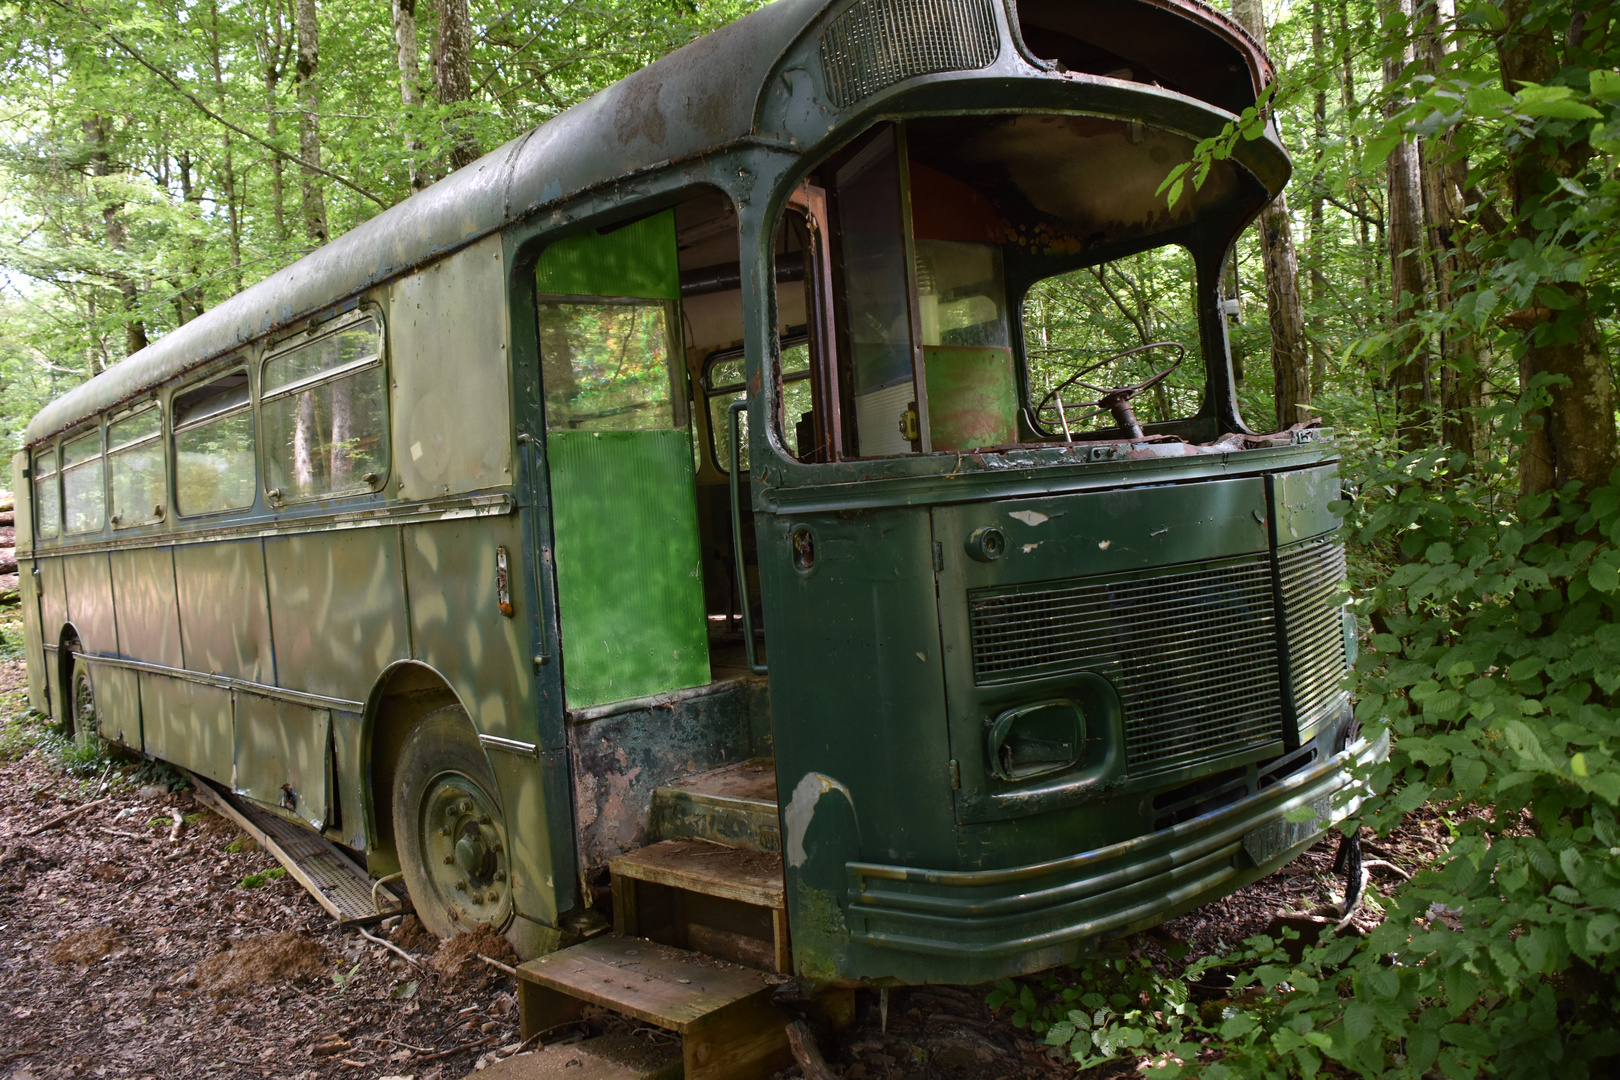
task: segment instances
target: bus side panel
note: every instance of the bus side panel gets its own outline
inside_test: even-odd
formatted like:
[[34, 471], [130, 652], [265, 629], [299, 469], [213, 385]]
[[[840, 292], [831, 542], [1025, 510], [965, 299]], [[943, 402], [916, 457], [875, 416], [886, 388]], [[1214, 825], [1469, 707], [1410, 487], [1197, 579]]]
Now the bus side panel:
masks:
[[231, 784], [234, 754], [232, 693], [228, 690], [163, 675], [141, 672], [140, 677], [142, 714], [152, 720], [144, 727], [145, 749], [148, 754], [191, 770], [221, 783]]
[[26, 672], [29, 704], [41, 713], [49, 711], [43, 644], [40, 627], [38, 590], [33, 574], [34, 562], [32, 558], [32, 484], [25, 474], [29, 460], [27, 452], [19, 452], [12, 457], [14, 504], [15, 543], [18, 562], [19, 600], [24, 623]]
[[344, 530], [267, 539], [264, 548], [279, 686], [352, 700], [364, 700], [378, 676], [390, 663], [410, 656], [410, 643], [397, 527]]
[[534, 744], [539, 734], [534, 702], [533, 650], [527, 634], [532, 597], [512, 588], [513, 617], [502, 616], [497, 604], [497, 547], [506, 548], [508, 567], [514, 565], [522, 539], [516, 514], [503, 517], [469, 518], [406, 527], [405, 565], [414, 656], [445, 676], [465, 707], [477, 732]]
[[318, 830], [325, 828], [329, 815], [328, 780], [331, 765], [328, 759], [330, 712], [239, 691], [235, 697], [235, 791], [255, 801], [288, 811]]
[[36, 579], [40, 589], [39, 610], [42, 640], [44, 646], [45, 670], [52, 715], [59, 722], [66, 721], [65, 702], [60, 679], [61, 672], [56, 649], [67, 621], [66, 588], [63, 571], [63, 560], [59, 557], [47, 557], [35, 561], [41, 575]]
[[115, 614], [119, 630], [120, 645], [125, 656], [174, 668], [186, 667], [181, 649], [173, 550], [169, 548], [147, 548], [112, 553], [111, 561], [115, 598]]
[[402, 500], [434, 499], [513, 483], [511, 397], [504, 311], [505, 275], [501, 235], [492, 236], [397, 282], [390, 291], [389, 314], [392, 373], [395, 387], [392, 398], [393, 460]]
[[273, 683], [274, 667], [262, 547], [259, 539], [245, 541], [205, 543], [176, 548], [174, 555], [182, 646], [188, 670], [226, 675], [254, 682]]
[[116, 624], [113, 613], [112, 578], [108, 556], [104, 553], [68, 556], [63, 561], [69, 619], [74, 625], [84, 650], [91, 653], [115, 654], [118, 650]]

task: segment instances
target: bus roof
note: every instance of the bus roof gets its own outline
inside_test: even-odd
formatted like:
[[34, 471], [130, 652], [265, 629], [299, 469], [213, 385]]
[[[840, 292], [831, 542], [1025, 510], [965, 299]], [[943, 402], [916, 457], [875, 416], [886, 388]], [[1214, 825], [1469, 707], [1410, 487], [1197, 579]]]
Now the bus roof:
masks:
[[[851, 8], [841, 0], [777, 0], [663, 57], [380, 214], [173, 331], [42, 408], [24, 432], [30, 446], [226, 353], [273, 333], [552, 205], [616, 179], [749, 141], [782, 143], [777, 133], [758, 130], [765, 97], [783, 55], [828, 7]], [[1198, 0], [1112, 0], [1107, 7], [1169, 21], [1181, 31], [1179, 46], [1157, 62], [1183, 66], [1191, 49], [1215, 56], [1246, 85], [1247, 104], [1271, 73], [1261, 49], [1233, 22]], [[1126, 24], [1118, 36], [1164, 43], [1165, 34], [1142, 34]], [[1088, 8], [1087, 22], [1102, 5], [1073, 0], [1044, 0]], [[908, 0], [856, 0], [855, 5], [908, 6]], [[841, 110], [826, 102], [826, 115], [865, 109], [860, 100]], [[1013, 40], [1000, 53], [1016, 55], [1023, 43]], [[1216, 105], [1243, 105], [1228, 94]], [[1034, 10], [1043, 0], [1024, 0]]]

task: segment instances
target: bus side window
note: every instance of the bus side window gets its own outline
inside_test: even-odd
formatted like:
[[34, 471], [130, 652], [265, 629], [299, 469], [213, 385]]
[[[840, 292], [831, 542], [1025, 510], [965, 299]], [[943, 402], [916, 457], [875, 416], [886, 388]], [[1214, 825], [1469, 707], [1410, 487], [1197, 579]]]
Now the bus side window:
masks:
[[176, 395], [173, 405], [177, 511], [183, 515], [196, 515], [249, 507], [253, 504], [255, 486], [254, 433], [247, 371], [241, 369]]
[[655, 300], [542, 300], [537, 304], [547, 427], [549, 431], [601, 431], [664, 430], [682, 426], [676, 405], [685, 400], [684, 391], [676, 392], [677, 369], [672, 366], [667, 303]]
[[33, 459], [34, 491], [34, 513], [39, 538], [55, 538], [59, 533], [60, 509], [56, 448], [53, 446], [35, 454]]
[[384, 477], [386, 450], [382, 329], [378, 320], [368, 314], [357, 321], [351, 317], [335, 329], [325, 325], [310, 332], [314, 336], [265, 359], [261, 384], [261, 408], [266, 438], [266, 483], [272, 499], [291, 500], [373, 490]]
[[[780, 344], [778, 432], [783, 444], [801, 460], [813, 460], [816, 444], [811, 388], [810, 346], [802, 327], [789, 327]], [[707, 406], [714, 459], [721, 472], [730, 472], [731, 456], [728, 410], [733, 401], [747, 398], [742, 350], [734, 349], [714, 354], [706, 362], [702, 385]], [[745, 473], [749, 468], [748, 428], [744, 423], [740, 428], [740, 466]]]
[[64, 443], [62, 476], [65, 508], [65, 529], [68, 534], [80, 534], [101, 531], [105, 520], [105, 479], [101, 431], [98, 427]]
[[108, 458], [111, 471], [112, 523], [115, 528], [126, 528], [160, 521], [164, 515], [165, 469], [161, 442], [161, 411], [156, 407], [147, 407], [110, 425]]

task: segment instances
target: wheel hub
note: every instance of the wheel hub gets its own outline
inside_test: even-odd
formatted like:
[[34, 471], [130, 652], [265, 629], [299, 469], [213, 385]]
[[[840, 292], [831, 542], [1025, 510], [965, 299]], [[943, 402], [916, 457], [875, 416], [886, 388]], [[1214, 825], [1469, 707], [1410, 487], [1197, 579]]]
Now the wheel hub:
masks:
[[503, 841], [497, 824], [498, 812], [480, 786], [460, 774], [446, 774], [433, 782], [424, 801], [422, 823], [422, 848], [427, 857], [429, 876], [453, 921], [469, 925], [503, 923], [510, 909], [507, 864]]

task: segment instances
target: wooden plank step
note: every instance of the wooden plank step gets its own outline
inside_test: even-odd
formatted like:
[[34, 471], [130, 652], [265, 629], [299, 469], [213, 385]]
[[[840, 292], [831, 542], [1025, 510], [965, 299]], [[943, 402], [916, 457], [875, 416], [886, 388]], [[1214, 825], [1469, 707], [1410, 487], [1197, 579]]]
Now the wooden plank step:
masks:
[[289, 872], [340, 925], [368, 924], [408, 910], [407, 904], [387, 885], [377, 886], [366, 871], [333, 844], [317, 834], [239, 798], [195, 774], [188, 774], [193, 784], [195, 797], [238, 825], [286, 868]]
[[761, 972], [637, 938], [606, 934], [517, 967], [522, 1038], [528, 1039], [580, 1017], [586, 1004], [606, 1008], [681, 1035], [686, 1080], [761, 1080], [791, 1061], [785, 1034], [787, 1019], [770, 1004], [774, 982]]
[[779, 854], [736, 848], [695, 840], [666, 840], [611, 859], [608, 867], [613, 877], [638, 880], [767, 908], [785, 910], [782, 860]]
[[780, 852], [781, 842], [774, 761], [766, 759], [728, 765], [696, 774], [654, 790], [648, 830], [654, 839], [704, 839], [771, 852]]
[[466, 1080], [680, 1080], [683, 1064], [679, 1047], [662, 1045], [626, 1034], [609, 1034], [581, 1042], [548, 1047], [495, 1062], [469, 1076]]

